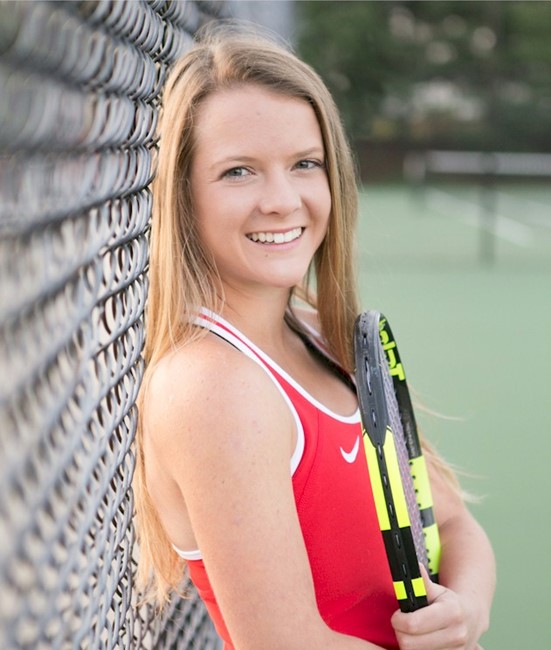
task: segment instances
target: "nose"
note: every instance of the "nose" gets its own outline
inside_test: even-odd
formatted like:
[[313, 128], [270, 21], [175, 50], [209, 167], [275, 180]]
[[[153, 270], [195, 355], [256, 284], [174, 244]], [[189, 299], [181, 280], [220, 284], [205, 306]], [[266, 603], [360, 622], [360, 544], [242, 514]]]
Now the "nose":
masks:
[[266, 176], [265, 181], [262, 186], [261, 193], [258, 203], [259, 211], [264, 214], [278, 214], [284, 216], [293, 213], [301, 207], [302, 203], [300, 192], [295, 180], [286, 173], [282, 171], [272, 173]]

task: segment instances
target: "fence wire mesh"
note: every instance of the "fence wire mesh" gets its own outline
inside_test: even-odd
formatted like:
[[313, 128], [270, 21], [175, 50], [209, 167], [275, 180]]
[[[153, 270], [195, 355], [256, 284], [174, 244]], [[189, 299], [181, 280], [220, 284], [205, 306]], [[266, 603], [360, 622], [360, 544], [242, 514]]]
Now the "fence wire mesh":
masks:
[[187, 48], [197, 27], [226, 11], [225, 2], [158, 0], [98, 0], [62, 2], [0, 2], [0, 426], [0, 588], [0, 649], [23, 649], [216, 648], [217, 640], [199, 599], [175, 600], [161, 618], [148, 606], [137, 606], [133, 586], [135, 568], [132, 481], [134, 458], [131, 448], [136, 426], [135, 400], [142, 373], [143, 310], [147, 295], [148, 228], [151, 206], [150, 185], [161, 90], [168, 66]]

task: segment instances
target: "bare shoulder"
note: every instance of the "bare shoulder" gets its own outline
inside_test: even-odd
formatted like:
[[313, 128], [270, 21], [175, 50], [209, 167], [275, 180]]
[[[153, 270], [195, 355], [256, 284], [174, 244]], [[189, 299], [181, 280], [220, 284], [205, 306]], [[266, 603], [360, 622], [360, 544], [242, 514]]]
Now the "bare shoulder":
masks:
[[[190, 399], [208, 400], [214, 395], [223, 398], [230, 395], [234, 382], [228, 380], [252, 370], [251, 363], [245, 363], [245, 357], [218, 337], [208, 336], [183, 346], [165, 355], [151, 371], [147, 392], [147, 409], [158, 416], [162, 413], [170, 413]], [[221, 384], [225, 387], [223, 391], [217, 391]]]
[[220, 453], [241, 447], [245, 441], [252, 444], [259, 439], [247, 440], [255, 429], [272, 430], [272, 421], [277, 426], [288, 426], [291, 420], [288, 408], [273, 382], [262, 367], [226, 342], [213, 335], [208, 336], [174, 351], [161, 360], [151, 374], [144, 401], [144, 419], [149, 438], [171, 464], [181, 455], [197, 459], [215, 450]]

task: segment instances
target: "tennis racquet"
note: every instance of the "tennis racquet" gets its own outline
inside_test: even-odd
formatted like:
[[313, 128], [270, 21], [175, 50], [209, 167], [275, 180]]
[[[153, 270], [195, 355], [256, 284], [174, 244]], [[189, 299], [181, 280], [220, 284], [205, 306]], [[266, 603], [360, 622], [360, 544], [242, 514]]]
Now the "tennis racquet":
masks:
[[377, 514], [385, 546], [396, 595], [401, 610], [405, 612], [413, 611], [428, 604], [426, 591], [419, 564], [423, 562], [432, 580], [437, 581], [440, 555], [440, 540], [434, 516], [432, 498], [426, 464], [424, 459], [404, 370], [392, 332], [385, 317], [376, 311], [365, 311], [356, 319], [354, 338], [357, 388], [362, 422], [364, 444]]

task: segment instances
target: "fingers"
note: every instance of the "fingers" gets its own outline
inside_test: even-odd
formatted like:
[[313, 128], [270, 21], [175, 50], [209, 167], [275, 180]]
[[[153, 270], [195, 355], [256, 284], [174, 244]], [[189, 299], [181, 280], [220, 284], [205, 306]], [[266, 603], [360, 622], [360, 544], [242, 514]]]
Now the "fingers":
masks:
[[424, 582], [429, 606], [410, 613], [396, 612], [391, 620], [396, 631], [415, 636], [433, 633], [447, 627], [456, 619], [460, 619], [459, 609], [453, 611], [453, 602], [447, 603], [449, 589], [431, 581], [424, 566], [420, 565], [421, 572]]
[[396, 634], [398, 641], [400, 650], [476, 650], [473, 646], [466, 643], [462, 635], [450, 633], [450, 630], [439, 630], [439, 631], [424, 635], [416, 636], [412, 636], [399, 633]]
[[422, 578], [423, 578], [429, 604], [433, 602], [442, 594], [447, 590], [443, 587], [436, 583], [431, 580], [429, 575], [424, 565], [421, 562], [419, 565]]
[[456, 593], [431, 581], [423, 566], [421, 571], [425, 584], [429, 605], [412, 613], [395, 612], [391, 620], [401, 650], [482, 650], [476, 643], [469, 628], [467, 617], [460, 600]]

